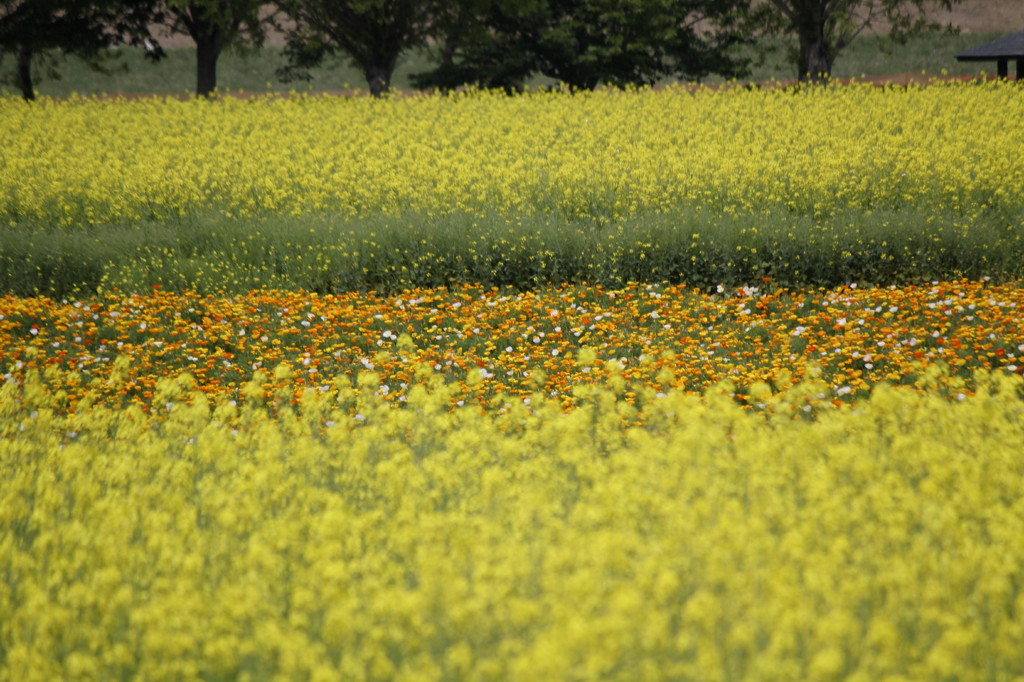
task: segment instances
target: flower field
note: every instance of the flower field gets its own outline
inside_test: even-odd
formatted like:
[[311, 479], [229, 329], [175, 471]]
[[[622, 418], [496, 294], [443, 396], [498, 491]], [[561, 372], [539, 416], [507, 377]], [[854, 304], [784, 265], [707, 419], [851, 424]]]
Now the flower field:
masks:
[[8, 141], [0, 168], [1, 215], [9, 225], [21, 222], [77, 227], [204, 214], [212, 209], [229, 216], [306, 215], [326, 210], [337, 216], [416, 213], [522, 216], [543, 212], [601, 223], [695, 204], [708, 213], [753, 213], [774, 206], [821, 217], [852, 206], [889, 209], [924, 203], [958, 215], [964, 225], [979, 213], [1021, 205], [1015, 189], [1024, 175], [1016, 153], [1020, 132], [1002, 122], [1019, 118], [1024, 107], [1013, 84], [990, 82], [887, 89], [864, 85], [800, 93], [784, 89], [600, 92], [575, 95], [539, 92], [511, 98], [492, 92], [450, 98], [429, 96], [387, 100], [322, 97], [224, 99], [215, 103], [164, 99], [47, 101], [37, 108], [9, 98], [0, 102], [0, 130]]
[[573, 389], [580, 384], [605, 384], [612, 375], [658, 392], [673, 390], [699, 394], [729, 379], [743, 401], [751, 384], [761, 381], [779, 391], [814, 375], [828, 386], [825, 402], [849, 402], [865, 396], [880, 382], [920, 387], [929, 368], [941, 365], [947, 369], [940, 383], [949, 395], [972, 393], [975, 372], [1024, 373], [1024, 288], [964, 281], [910, 287], [761, 292], [753, 287], [711, 296], [679, 286], [639, 285], [617, 290], [569, 286], [526, 292], [504, 292], [474, 287], [417, 290], [390, 296], [367, 293], [321, 296], [298, 292], [262, 291], [230, 298], [161, 292], [60, 303], [47, 298], [0, 298], [0, 339], [12, 378], [20, 381], [31, 372], [51, 373], [64, 408], [72, 411], [84, 396], [149, 408], [160, 380], [187, 372], [210, 398], [238, 399], [241, 387], [260, 371], [267, 396], [281, 388], [272, 378], [277, 367], [290, 367], [287, 389], [297, 401], [305, 390], [327, 391], [334, 380], [372, 370], [380, 379], [375, 391], [384, 401], [402, 403], [414, 374], [423, 365], [452, 385], [454, 401], [488, 404], [495, 395], [527, 396], [540, 389], [570, 408], [575, 404]]
[[565, 414], [562, 402], [538, 391], [529, 406], [514, 398], [495, 398], [493, 410], [449, 409], [451, 386], [424, 371], [400, 410], [373, 396], [378, 380], [373, 374], [304, 395], [296, 409], [267, 410], [261, 385], [244, 387], [245, 401], [211, 401], [187, 379], [162, 379], [154, 395], [161, 414], [96, 402], [68, 416], [50, 408], [55, 395], [34, 380], [0, 393], [4, 581], [1, 601], [4, 675], [11, 679], [677, 680], [902, 679], [1015, 680], [1024, 666], [1021, 580], [1024, 470], [1021, 381], [995, 378], [963, 401], [884, 387], [857, 406], [802, 420], [803, 391], [824, 391], [813, 383], [772, 396], [765, 385], [756, 390], [778, 408], [768, 420], [714, 390], [702, 399], [677, 392], [648, 400], [645, 425], [633, 427], [613, 386], [575, 391], [587, 403]]
[[525, 288], [574, 282], [621, 288], [631, 281], [683, 283], [706, 290], [757, 284], [766, 276], [778, 286], [886, 285], [985, 277], [1006, 281], [1024, 278], [1024, 202], [1014, 189], [1024, 184], [1018, 153], [1024, 132], [1003, 122], [1024, 117], [1024, 106], [1015, 85], [991, 81], [893, 88], [863, 85], [818, 89], [673, 89], [580, 94], [536, 93], [511, 98], [491, 93], [389, 99], [313, 97], [231, 99], [209, 102], [166, 100], [47, 100], [33, 106], [8, 98], [0, 104], [0, 226], [0, 289], [24, 296], [42, 294], [63, 298], [109, 290], [145, 292], [157, 284], [166, 289], [235, 294], [266, 287], [336, 293], [355, 290], [396, 291], [461, 284]]
[[1024, 681], [1024, 267], [1021, 130], [1003, 123], [1024, 113], [1019, 87], [991, 82], [903, 88], [701, 89], [503, 96], [484, 93], [371, 100], [304, 97], [206, 101], [42, 100], [36, 106], [0, 101], [0, 274], [0, 680], [716, 681], [812, 680]]

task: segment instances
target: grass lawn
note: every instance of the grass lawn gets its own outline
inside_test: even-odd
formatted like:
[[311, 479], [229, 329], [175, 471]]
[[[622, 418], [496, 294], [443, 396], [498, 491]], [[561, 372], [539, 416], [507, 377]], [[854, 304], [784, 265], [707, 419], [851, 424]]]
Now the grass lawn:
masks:
[[[111, 56], [107, 74], [95, 72], [79, 60], [70, 57], [60, 68], [61, 80], [39, 80], [37, 88], [41, 95], [63, 97], [75, 93], [83, 95], [124, 93], [181, 94], [195, 89], [195, 61], [193, 48], [169, 49], [167, 58], [158, 64], [147, 62], [139, 50], [124, 50]], [[872, 36], [860, 38], [841, 54], [835, 65], [834, 76], [840, 78], [926, 72], [930, 74], [973, 75], [994, 71], [994, 64], [956, 62], [954, 55], [966, 49], [993, 39], [997, 33], [973, 33], [956, 35], [945, 34], [921, 36], [899, 45], [884, 37]], [[229, 51], [219, 61], [218, 80], [221, 89], [232, 91], [328, 91], [367, 87], [362, 74], [349, 63], [337, 60], [313, 71], [311, 82], [282, 83], [274, 73], [284, 62], [281, 46], [268, 46], [261, 50]], [[794, 70], [787, 57], [794, 44], [792, 40], [771, 40], [750, 54], [756, 59], [749, 80], [756, 81], [791, 78]], [[400, 89], [410, 88], [410, 75], [429, 69], [432, 57], [426, 51], [418, 50], [402, 55], [392, 85]], [[10, 69], [14, 65], [9, 58], [0, 62], [0, 70]], [[10, 83], [0, 85], [0, 89], [15, 93]], [[538, 77], [533, 84], [542, 85], [551, 82]]]

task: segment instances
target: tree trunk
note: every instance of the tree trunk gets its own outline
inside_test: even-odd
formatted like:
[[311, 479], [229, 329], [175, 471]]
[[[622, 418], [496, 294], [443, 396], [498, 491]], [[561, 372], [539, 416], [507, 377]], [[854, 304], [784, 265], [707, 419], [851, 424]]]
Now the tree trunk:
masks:
[[368, 84], [371, 95], [378, 98], [382, 96], [390, 88], [390, 84], [394, 68], [394, 63], [389, 65], [381, 64], [374, 64], [364, 65], [363, 71]]
[[196, 92], [198, 97], [209, 97], [217, 86], [217, 64], [222, 48], [222, 42], [218, 36], [213, 37], [203, 37], [195, 39], [196, 45], [196, 70], [197, 81]]
[[31, 72], [32, 48], [28, 45], [22, 44], [18, 51], [16, 69], [16, 76], [18, 86], [21, 90], [23, 98], [27, 101], [35, 100], [35, 96]]
[[809, 81], [819, 83], [827, 81], [830, 76], [834, 59], [831, 47], [823, 31], [818, 31], [812, 35], [800, 35], [799, 72], [798, 77], [800, 81]]
[[388, 49], [367, 54], [359, 61], [362, 68], [362, 75], [367, 78], [367, 83], [370, 87], [370, 94], [376, 97], [380, 97], [391, 88], [391, 77], [394, 73], [394, 69], [398, 62], [398, 52], [391, 53]]
[[196, 45], [196, 97], [209, 97], [217, 87], [217, 63], [223, 48], [234, 30], [224, 26], [213, 12], [215, 8], [201, 3], [193, 2], [180, 9], [175, 10], [183, 21]]

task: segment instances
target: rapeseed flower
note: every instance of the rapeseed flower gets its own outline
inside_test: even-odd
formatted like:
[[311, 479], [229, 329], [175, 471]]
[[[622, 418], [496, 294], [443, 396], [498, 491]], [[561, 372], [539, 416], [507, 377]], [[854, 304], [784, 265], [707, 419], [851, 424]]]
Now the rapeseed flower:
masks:
[[1023, 172], [1012, 150], [1020, 148], [1019, 130], [999, 124], [1024, 115], [1013, 84], [936, 84], [898, 89], [856, 85], [796, 93], [781, 89], [668, 89], [583, 93], [532, 93], [512, 98], [486, 91], [447, 97], [420, 96], [379, 102], [358, 98], [304, 96], [206, 101], [96, 99], [44, 100], [30, 107], [13, 98], [0, 99], [0, 135], [8, 142], [0, 153], [0, 214], [5, 222], [80, 227], [205, 216], [243, 217], [332, 213], [340, 217], [385, 214], [519, 216], [539, 213], [607, 225], [634, 216], [691, 207], [711, 215], [754, 214], [772, 207], [818, 218], [849, 208], [887, 211], [908, 205], [941, 207], [968, 227], [974, 215], [1019, 206], [1010, 188], [1020, 186]]
[[[976, 393], [958, 402], [931, 391], [881, 386], [855, 406], [821, 412], [812, 420], [746, 410], [717, 385], [701, 397], [670, 389], [652, 403], [644, 425], [624, 424], [622, 397], [611, 387], [594, 386], [585, 403], [566, 413], [559, 397], [536, 391], [528, 407], [512, 395], [493, 397], [504, 409], [450, 408], [461, 389], [442, 375], [424, 369], [408, 394], [407, 410], [341, 382], [327, 391], [307, 390], [297, 405], [276, 409], [264, 401], [260, 385], [244, 390], [245, 399], [209, 398], [191, 378], [162, 380], [150, 411], [83, 400], [75, 413], [63, 414], [54, 390], [38, 375], [0, 385], [0, 517], [0, 674], [10, 679], [139, 678], [526, 679], [632, 680], [711, 679], [1013, 679], [1023, 671], [1020, 581], [1024, 436], [1020, 377], [1004, 374], [975, 375]], [[810, 380], [771, 397], [800, 411], [807, 393], [828, 388]], [[381, 377], [364, 370], [353, 384], [372, 389]]]

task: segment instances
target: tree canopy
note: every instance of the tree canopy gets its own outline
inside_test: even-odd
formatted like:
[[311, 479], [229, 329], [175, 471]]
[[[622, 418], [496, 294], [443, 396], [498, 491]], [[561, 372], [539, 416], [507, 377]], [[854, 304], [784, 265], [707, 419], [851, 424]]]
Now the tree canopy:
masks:
[[196, 44], [196, 96], [208, 96], [217, 88], [217, 64], [222, 51], [229, 46], [247, 43], [259, 46], [265, 41], [267, 20], [262, 11], [270, 4], [267, 0], [166, 0], [166, 26], [173, 33], [187, 34]]
[[[94, 68], [101, 69], [108, 48], [121, 44], [141, 45], [149, 39], [149, 22], [162, 15], [153, 0], [0, 0], [0, 60], [7, 54], [13, 54], [15, 59], [13, 80], [26, 100], [34, 99], [34, 76], [41, 67], [51, 78], [59, 77], [54, 54], [78, 56]], [[150, 43], [149, 57], [158, 58], [163, 54], [155, 43]]]
[[798, 78], [802, 80], [823, 81], [829, 78], [837, 55], [865, 30], [888, 27], [889, 35], [898, 41], [903, 41], [911, 34], [943, 28], [926, 17], [929, 8], [949, 9], [962, 0], [768, 0], [752, 7], [749, 17], [748, 32], [794, 35], [798, 41], [798, 48], [793, 56]]
[[745, 75], [747, 63], [736, 55], [734, 48], [748, 40], [742, 33], [740, 19], [747, 0], [466, 0], [445, 18], [440, 43], [440, 66], [418, 78], [420, 86], [448, 88], [468, 83], [491, 87], [518, 88], [532, 74], [541, 74], [564, 83], [572, 88], [591, 89], [601, 84], [618, 86], [651, 84], [664, 77], [700, 79], [714, 72], [728, 77]]
[[664, 79], [699, 80], [712, 74], [739, 78], [747, 74], [749, 61], [737, 48], [766, 35], [792, 35], [798, 40], [792, 57], [800, 80], [827, 80], [838, 54], [864, 31], [883, 29], [896, 39], [941, 27], [927, 18], [930, 8], [950, 8], [962, 0], [451, 0], [0, 0], [0, 57], [14, 55], [13, 81], [28, 100], [34, 97], [33, 81], [42, 74], [56, 77], [59, 57], [73, 54], [101, 71], [112, 46], [120, 44], [146, 45], [149, 58], [162, 57], [159, 40], [149, 32], [153, 24], [191, 37], [196, 46], [196, 93], [205, 97], [217, 87], [217, 62], [223, 50], [230, 46], [261, 45], [277, 16], [285, 17], [286, 63], [277, 73], [284, 80], [309, 77], [309, 70], [331, 54], [352, 60], [362, 70], [372, 95], [379, 96], [389, 89], [399, 55], [415, 47], [429, 47], [437, 66], [412, 78], [416, 87], [449, 89], [467, 84], [518, 90], [533, 76], [544, 76], [574, 89], [652, 84]]
[[435, 18], [441, 14], [444, 2], [429, 0], [279, 0], [284, 13], [295, 23], [287, 35], [286, 54], [290, 63], [279, 71], [279, 76], [287, 80], [308, 78], [308, 69], [319, 64], [327, 55], [340, 54], [348, 57], [362, 70], [372, 95], [379, 96], [389, 89], [398, 58], [403, 51], [424, 44], [435, 32]]

